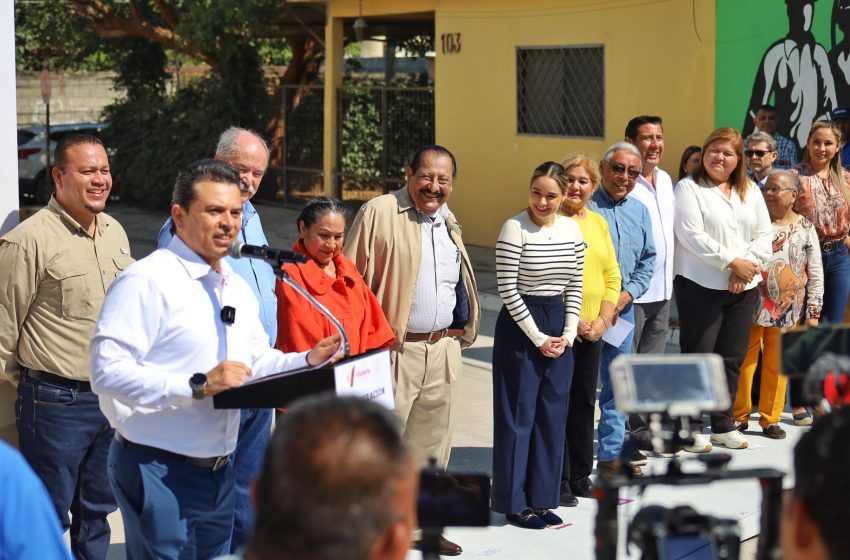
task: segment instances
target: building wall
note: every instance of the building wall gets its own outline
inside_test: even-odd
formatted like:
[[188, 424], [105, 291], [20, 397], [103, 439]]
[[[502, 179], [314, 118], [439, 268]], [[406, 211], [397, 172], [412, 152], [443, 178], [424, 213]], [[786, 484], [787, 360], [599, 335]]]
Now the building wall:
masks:
[[[639, 114], [658, 114], [664, 119], [665, 151], [661, 166], [676, 177], [679, 158], [685, 146], [702, 143], [714, 123], [714, 2], [624, 0], [596, 1], [530, 0], [521, 4], [508, 0], [467, 0], [463, 2], [441, 1], [436, 10], [436, 139], [456, 152], [460, 173], [450, 203], [463, 225], [466, 242], [493, 247], [504, 220], [522, 210], [527, 204], [528, 183], [533, 167], [547, 160], [558, 160], [571, 151], [583, 151], [597, 159], [612, 142], [622, 140], [626, 121]], [[518, 135], [516, 117], [516, 47], [592, 45], [605, 44], [605, 139], [597, 140]], [[460, 53], [442, 54], [440, 35], [460, 32], [462, 45]]]
[[[529, 178], [534, 167], [547, 160], [558, 160], [571, 151], [583, 151], [597, 159], [612, 142], [622, 140], [626, 121], [640, 113], [663, 116], [666, 144], [662, 167], [677, 177], [679, 156], [688, 144], [701, 144], [714, 125], [715, 27], [715, 1], [711, 0], [530, 0], [519, 4], [513, 0], [363, 0], [362, 17], [434, 11], [436, 35], [435, 90], [437, 142], [451, 149], [457, 156], [459, 172], [450, 204], [463, 225], [466, 242], [493, 247], [504, 220], [526, 207]], [[516, 47], [605, 45], [605, 139], [558, 138], [517, 134]], [[354, 0], [332, 0], [328, 2], [331, 18], [357, 17], [361, 6]], [[441, 35], [460, 33], [461, 52], [443, 53]], [[326, 135], [326, 153], [332, 148], [332, 135]], [[325, 127], [331, 114], [326, 106]]]

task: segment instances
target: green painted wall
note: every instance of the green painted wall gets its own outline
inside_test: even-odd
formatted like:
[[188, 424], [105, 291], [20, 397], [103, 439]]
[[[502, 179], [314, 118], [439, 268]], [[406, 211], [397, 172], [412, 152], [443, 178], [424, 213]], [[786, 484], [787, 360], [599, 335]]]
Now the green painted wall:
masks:
[[[790, 28], [785, 0], [716, 0], [716, 31], [715, 126], [728, 126], [749, 131], [750, 126], [745, 127], [745, 117], [762, 57], [772, 44], [785, 37]], [[811, 29], [816, 41], [828, 52], [832, 49], [830, 27], [834, 0], [820, 0], [814, 2], [814, 11]], [[838, 99], [838, 105], [850, 104], [850, 99]], [[841, 41], [843, 34], [836, 30], [836, 40]], [[792, 0], [802, 4], [801, 0]]]

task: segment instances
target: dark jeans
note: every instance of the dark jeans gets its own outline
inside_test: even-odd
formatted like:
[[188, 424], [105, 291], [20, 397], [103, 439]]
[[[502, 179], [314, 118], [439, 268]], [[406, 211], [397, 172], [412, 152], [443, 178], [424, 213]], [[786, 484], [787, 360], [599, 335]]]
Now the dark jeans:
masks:
[[[830, 251], [821, 251], [824, 274], [824, 287], [823, 306], [821, 314], [820, 323], [838, 324], [842, 323], [850, 291], [850, 255], [843, 244]], [[801, 379], [791, 379], [789, 382], [790, 396], [789, 400], [792, 407], [802, 406], [806, 404], [802, 391], [803, 383]]]
[[[735, 295], [727, 290], [718, 290], [706, 288], [682, 276], [674, 278], [674, 291], [676, 295], [680, 321], [680, 345], [682, 353], [716, 353], [723, 358], [727, 384], [731, 403], [737, 393], [739, 371], [747, 352], [752, 315], [756, 297], [755, 288]], [[731, 408], [711, 413], [711, 432], [716, 433], [727, 433], [736, 429]], [[703, 419], [695, 419], [691, 426], [695, 431], [702, 432]]]
[[566, 424], [566, 437], [564, 447], [564, 459], [561, 479], [563, 483], [575, 483], [590, 476], [593, 462], [594, 420], [597, 386], [602, 345], [601, 341], [592, 342], [576, 340], [573, 347], [574, 368], [568, 403], [568, 414]]
[[253, 480], [258, 476], [262, 466], [265, 450], [269, 440], [273, 413], [273, 409], [241, 409], [240, 427], [236, 449], [232, 456], [232, 461], [235, 478], [235, 487], [236, 491], [233, 532], [231, 546], [231, 553], [246, 545], [252, 533], [254, 524], [254, 511], [250, 496], [250, 490]]
[[89, 560], [106, 558], [111, 533], [106, 516], [118, 508], [107, 478], [107, 458], [113, 432], [100, 410], [98, 398], [94, 393], [74, 390], [33, 379], [24, 374], [19, 381], [15, 408], [20, 450], [44, 484], [58, 514], [63, 530], [70, 530], [71, 549], [76, 558]]

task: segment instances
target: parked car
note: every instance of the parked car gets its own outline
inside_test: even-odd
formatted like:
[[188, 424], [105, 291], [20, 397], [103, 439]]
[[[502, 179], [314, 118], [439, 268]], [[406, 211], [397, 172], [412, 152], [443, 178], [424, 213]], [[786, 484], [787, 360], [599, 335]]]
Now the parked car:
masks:
[[[42, 125], [36, 125], [18, 129], [17, 141], [18, 153], [19, 196], [22, 204], [32, 204], [45, 205], [49, 200], [54, 188], [50, 171], [47, 167], [47, 160], [45, 148], [45, 137], [46, 127]], [[51, 166], [54, 162], [53, 156], [57, 143], [66, 136], [73, 133], [85, 133], [97, 136], [108, 126], [107, 124], [86, 122], [88, 123], [57, 124], [50, 127], [50, 142]]]

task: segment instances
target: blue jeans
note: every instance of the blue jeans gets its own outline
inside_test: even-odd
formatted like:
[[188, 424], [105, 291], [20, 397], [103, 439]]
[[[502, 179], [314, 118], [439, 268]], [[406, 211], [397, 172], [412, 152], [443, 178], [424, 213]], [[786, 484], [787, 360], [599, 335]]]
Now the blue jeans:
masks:
[[843, 244], [831, 251], [821, 251], [824, 273], [824, 294], [821, 319], [833, 324], [842, 323], [850, 291], [850, 256]]
[[266, 448], [270, 437], [271, 423], [274, 409], [242, 409], [237, 444], [232, 460], [235, 479], [236, 496], [235, 503], [233, 532], [231, 546], [231, 551], [235, 552], [240, 548], [246, 545], [252, 533], [254, 524], [254, 512], [250, 496], [250, 490], [252, 482], [260, 473]]
[[[633, 330], [617, 348], [606, 342], [602, 342], [600, 369], [600, 377], [601, 387], [599, 401], [601, 415], [598, 425], [598, 438], [597, 461], [611, 461], [619, 458], [623, 446], [625, 435], [625, 424], [626, 416], [616, 410], [614, 396], [610, 378], [609, 369], [611, 363], [618, 355], [631, 353], [634, 332]], [[633, 305], [629, 303], [618, 316], [634, 324], [634, 314]]]
[[232, 466], [228, 463], [217, 471], [157, 457], [113, 440], [110, 448], [108, 476], [121, 509], [126, 539], [127, 560], [156, 558], [174, 560], [203, 560], [225, 555], [230, 550], [235, 492]]
[[20, 450], [44, 484], [57, 512], [63, 531], [70, 529], [71, 551], [77, 559], [101, 559], [106, 557], [111, 533], [106, 516], [117, 509], [117, 504], [107, 481], [107, 457], [113, 434], [108, 422], [101, 412], [97, 395], [63, 387], [22, 375], [18, 386], [15, 408]]

